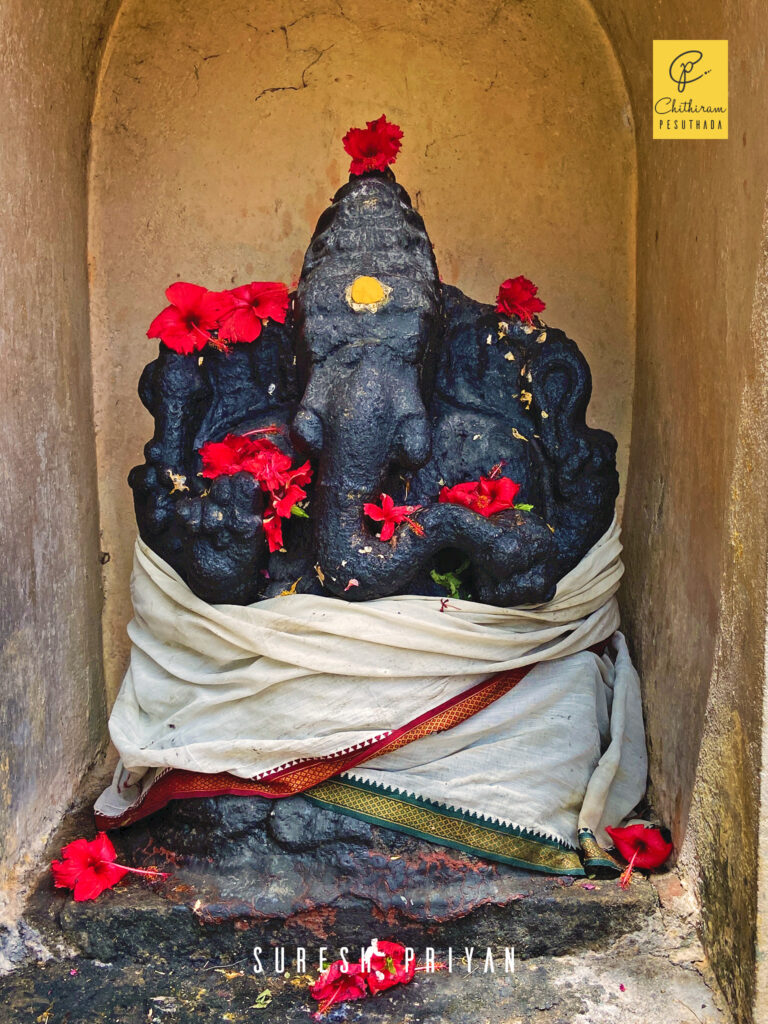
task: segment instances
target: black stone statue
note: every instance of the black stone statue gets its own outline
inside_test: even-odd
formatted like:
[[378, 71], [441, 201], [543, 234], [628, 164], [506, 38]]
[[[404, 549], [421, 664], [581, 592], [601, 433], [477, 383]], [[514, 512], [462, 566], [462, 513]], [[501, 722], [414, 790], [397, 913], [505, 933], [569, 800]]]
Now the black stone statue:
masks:
[[[155, 420], [155, 434], [145, 448], [146, 462], [129, 474], [141, 536], [206, 601], [245, 604], [290, 590], [359, 601], [400, 593], [446, 595], [445, 580], [460, 581], [459, 595], [499, 606], [538, 603], [552, 598], [556, 585], [610, 526], [618, 488], [614, 437], [584, 422], [591, 391], [591, 371], [576, 345], [558, 329], [500, 314], [440, 281], [431, 242], [407, 194], [388, 169], [351, 177], [318, 221], [285, 325], [269, 321], [257, 341], [221, 351], [209, 346], [203, 354], [179, 355], [161, 345], [159, 356], [143, 372], [138, 393]], [[314, 472], [307, 503], [308, 519], [292, 518], [284, 524], [284, 550], [269, 553], [262, 528], [263, 497], [250, 473], [203, 480], [199, 450], [205, 442], [273, 425], [283, 429], [273, 439], [284, 452], [310, 458]], [[461, 505], [438, 502], [441, 488], [488, 476], [497, 465], [520, 486], [520, 505], [487, 517]], [[399, 503], [424, 506], [414, 517], [421, 530], [400, 527], [392, 540], [382, 543], [362, 507], [386, 493]]]

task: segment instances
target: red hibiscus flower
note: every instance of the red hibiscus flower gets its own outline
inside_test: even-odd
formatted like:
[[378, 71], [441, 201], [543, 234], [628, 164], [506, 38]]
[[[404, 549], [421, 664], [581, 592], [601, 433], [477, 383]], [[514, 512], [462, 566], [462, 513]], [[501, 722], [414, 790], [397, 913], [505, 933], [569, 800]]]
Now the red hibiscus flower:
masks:
[[203, 464], [202, 477], [213, 479], [222, 475], [231, 475], [244, 471], [243, 462], [253, 449], [253, 444], [250, 437], [228, 434], [221, 442], [206, 442], [200, 450]]
[[199, 451], [203, 462], [202, 477], [212, 479], [222, 475], [231, 475], [241, 472], [250, 472], [263, 488], [270, 490], [280, 488], [284, 474], [291, 469], [292, 459], [268, 439], [229, 434], [220, 442], [206, 442]]
[[132, 868], [115, 863], [116, 852], [106, 833], [100, 832], [94, 840], [77, 839], [62, 847], [62, 861], [52, 861], [51, 867], [56, 887], [73, 889], [75, 902], [95, 899], [105, 890], [113, 887], [128, 873], [138, 874], [156, 879], [167, 877], [167, 873], [151, 870]]
[[399, 126], [387, 121], [386, 117], [383, 115], [376, 120], [367, 122], [367, 128], [351, 128], [343, 138], [344, 148], [351, 157], [350, 174], [360, 175], [370, 171], [382, 171], [395, 161], [401, 146], [403, 134]]
[[311, 996], [320, 1003], [319, 1012], [324, 1014], [334, 1003], [365, 998], [368, 994], [368, 989], [364, 972], [359, 964], [345, 963], [341, 959], [331, 964], [312, 987], [310, 991]]
[[285, 323], [289, 302], [289, 294], [286, 286], [278, 282], [254, 282], [232, 289], [227, 293], [231, 298], [233, 305], [221, 315], [218, 336], [219, 340], [237, 343], [249, 343], [255, 341], [261, 333], [264, 322], [270, 319], [280, 323]]
[[280, 550], [284, 545], [282, 530], [282, 519], [276, 512], [274, 507], [270, 507], [269, 511], [264, 515], [262, 523], [270, 554]]
[[170, 304], [152, 322], [147, 333], [148, 338], [159, 338], [167, 347], [180, 354], [186, 355], [202, 350], [211, 339], [210, 332], [218, 327], [219, 319], [232, 305], [232, 300], [227, 293], [212, 292], [200, 286], [184, 282], [175, 282], [165, 292]]
[[244, 458], [242, 464], [245, 471], [252, 473], [262, 488], [271, 491], [277, 491], [282, 485], [285, 474], [291, 469], [292, 459], [269, 441], [265, 440], [254, 441], [252, 448]]
[[462, 505], [483, 516], [488, 517], [498, 512], [514, 507], [516, 497], [521, 486], [509, 478], [503, 477], [495, 479], [488, 477], [481, 477], [479, 481], [472, 481], [449, 487], [445, 486], [440, 490], [439, 499], [440, 503], [449, 503]]
[[500, 286], [497, 298], [496, 312], [509, 316], [516, 316], [526, 323], [531, 323], [533, 315], [545, 310], [545, 303], [536, 297], [539, 288], [522, 275], [512, 279], [507, 279]]
[[634, 867], [649, 870], [663, 865], [673, 851], [673, 845], [668, 830], [660, 827], [643, 823], [637, 823], [622, 827], [606, 827], [606, 831], [613, 841], [616, 848], [624, 859], [629, 862], [619, 881], [620, 887], [626, 889], [629, 885]]
[[299, 502], [307, 497], [307, 493], [301, 485], [310, 482], [312, 473], [310, 464], [307, 460], [302, 466], [285, 473], [280, 474], [281, 480], [281, 487], [273, 494], [273, 506], [278, 516], [285, 518], [290, 516], [292, 508]]
[[411, 958], [406, 966], [406, 947], [398, 943], [385, 941], [376, 941], [372, 950], [365, 960], [367, 983], [373, 995], [399, 984], [406, 984], [411, 981], [416, 970], [415, 959]]
[[381, 505], [370, 503], [363, 504], [363, 512], [376, 522], [382, 522], [382, 526], [379, 539], [383, 542], [389, 541], [394, 534], [396, 525], [406, 521], [417, 534], [423, 534], [423, 528], [409, 517], [421, 509], [420, 505], [411, 505], [395, 506], [393, 497], [381, 493]]
[[296, 468], [292, 468], [292, 457], [281, 451], [271, 440], [253, 435], [277, 432], [277, 428], [267, 427], [250, 432], [252, 436], [228, 434], [221, 442], [207, 442], [199, 449], [203, 464], [202, 477], [212, 479], [219, 476], [247, 472], [253, 475], [262, 490], [268, 495], [269, 503], [262, 520], [264, 532], [271, 553], [283, 548], [282, 519], [295, 515], [307, 517], [306, 512], [295, 506], [307, 497], [305, 487], [312, 479], [312, 469], [309, 461]]

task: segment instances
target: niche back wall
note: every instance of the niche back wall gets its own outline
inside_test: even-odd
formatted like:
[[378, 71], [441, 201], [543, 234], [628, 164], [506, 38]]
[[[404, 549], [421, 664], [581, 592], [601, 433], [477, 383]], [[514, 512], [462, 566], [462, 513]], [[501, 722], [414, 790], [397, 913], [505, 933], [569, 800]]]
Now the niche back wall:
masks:
[[114, 698], [127, 661], [130, 574], [135, 526], [127, 473], [139, 461], [153, 427], [135, 392], [141, 369], [157, 352], [144, 332], [164, 303], [163, 288], [179, 278], [219, 288], [256, 279], [296, 281], [314, 222], [347, 176], [348, 159], [340, 143], [347, 128], [385, 113], [406, 132], [395, 172], [427, 222], [443, 279], [488, 302], [502, 279], [522, 273], [536, 281], [548, 306], [543, 318], [567, 331], [581, 346], [592, 366], [595, 390], [590, 420], [619, 437], [622, 481], [628, 457], [634, 358], [635, 153], [631, 113], [616, 61], [592, 10], [582, 2], [547, 0], [510, 5], [438, 0], [429, 3], [301, 0], [242, 3], [231, 0], [125, 0], [107, 47], [93, 120], [89, 226], [94, 394], [105, 589], [104, 642], [109, 697]]

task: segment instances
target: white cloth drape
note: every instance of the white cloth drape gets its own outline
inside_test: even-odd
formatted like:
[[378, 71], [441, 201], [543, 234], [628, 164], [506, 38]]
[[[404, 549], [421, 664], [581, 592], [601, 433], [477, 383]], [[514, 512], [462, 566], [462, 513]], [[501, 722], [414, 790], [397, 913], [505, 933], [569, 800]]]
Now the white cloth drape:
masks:
[[467, 722], [354, 768], [351, 774], [575, 843], [577, 819], [595, 830], [628, 814], [645, 789], [645, 754], [638, 682], [619, 634], [615, 642], [616, 661], [598, 657], [586, 648], [613, 635], [619, 623], [615, 596], [623, 571], [618, 525], [614, 522], [608, 532], [560, 582], [553, 600], [537, 607], [501, 608], [460, 600], [402, 595], [358, 603], [310, 595], [281, 596], [248, 606], [210, 605], [196, 597], [173, 569], [137, 539], [132, 587], [135, 616], [128, 629], [132, 642], [131, 662], [110, 719], [110, 732], [121, 758], [113, 784], [97, 802], [97, 812], [116, 817], [135, 801], [157, 770], [169, 767], [207, 773], [227, 772], [242, 778], [260, 778], [291, 762], [362, 748], [500, 671], [537, 664], [513, 690]]

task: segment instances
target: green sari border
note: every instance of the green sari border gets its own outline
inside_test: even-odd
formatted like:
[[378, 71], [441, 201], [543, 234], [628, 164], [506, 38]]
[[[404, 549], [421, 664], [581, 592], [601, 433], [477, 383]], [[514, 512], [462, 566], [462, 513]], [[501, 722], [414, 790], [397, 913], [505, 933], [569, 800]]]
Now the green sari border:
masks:
[[557, 841], [522, 828], [490, 822], [473, 813], [449, 808], [435, 802], [373, 783], [335, 777], [304, 791], [303, 795], [319, 806], [344, 813], [363, 821], [408, 834], [479, 857], [516, 867], [557, 875], [586, 876], [579, 852]]

